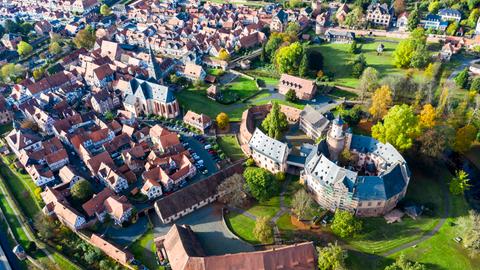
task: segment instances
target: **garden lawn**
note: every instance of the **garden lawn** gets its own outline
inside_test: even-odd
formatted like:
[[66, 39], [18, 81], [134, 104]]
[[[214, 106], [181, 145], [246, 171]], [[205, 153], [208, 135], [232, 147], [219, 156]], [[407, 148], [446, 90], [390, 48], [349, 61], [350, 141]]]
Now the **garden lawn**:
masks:
[[227, 84], [223, 87], [223, 91], [232, 92], [236, 93], [239, 97], [241, 99], [247, 98], [248, 97], [254, 94], [259, 90], [254, 80], [252, 80], [245, 78], [241, 76], [239, 76], [236, 78], [231, 82]]
[[8, 186], [15, 197], [23, 213], [29, 218], [33, 218], [42, 208], [39, 202], [35, 197], [35, 193], [36, 186], [28, 174], [22, 174], [13, 169], [6, 165], [7, 159], [3, 155], [0, 164], [0, 174], [3, 178]]
[[[336, 84], [354, 88], [358, 85], [358, 78], [353, 77], [351, 73], [352, 69], [350, 63], [356, 56], [349, 52], [350, 44], [328, 43], [311, 46], [310, 49], [317, 50], [321, 52], [323, 56], [324, 72], [334, 74], [334, 81]], [[377, 69], [382, 77], [388, 75], [402, 73], [406, 71], [394, 67], [392, 54], [398, 44], [398, 41], [392, 40], [387, 42], [384, 38], [365, 43], [358, 43], [360, 50], [364, 55], [368, 66]], [[376, 49], [381, 42], [385, 47], [382, 55], [377, 55]]]
[[257, 217], [260, 217], [265, 216], [269, 218], [272, 218], [280, 209], [280, 196], [275, 196], [277, 197], [273, 197], [267, 201], [263, 202], [257, 202], [250, 208], [247, 211]]
[[156, 248], [154, 242], [154, 234], [152, 229], [149, 229], [146, 233], [131, 245], [129, 249], [137, 260], [141, 261], [144, 265], [148, 267], [148, 269], [161, 269], [157, 262], [156, 257]]
[[241, 214], [236, 213], [232, 212], [226, 215], [226, 221], [227, 225], [230, 229], [235, 234], [242, 239], [252, 244], [258, 244], [260, 243], [253, 234], [253, 232], [255, 225], [255, 221]]
[[449, 179], [450, 173], [438, 164], [433, 168], [426, 168], [412, 162], [409, 163], [412, 175], [405, 200], [424, 205], [433, 210], [428, 213], [424, 213], [421, 218], [414, 220], [405, 215], [400, 223], [386, 224], [384, 217], [370, 218], [363, 218], [363, 228], [361, 234], [348, 241], [350, 245], [361, 251], [369, 253], [381, 253], [417, 239], [434, 228], [438, 222], [440, 216], [444, 213], [445, 209], [442, 185], [444, 179]]
[[233, 135], [227, 135], [225, 136], [221, 136], [217, 137], [217, 141], [220, 147], [227, 156], [234, 161], [240, 160], [241, 159], [245, 157], [241, 149], [236, 137]]
[[219, 113], [223, 112], [227, 113], [231, 121], [240, 121], [242, 113], [247, 107], [247, 103], [237, 103], [229, 105], [224, 105], [217, 102], [206, 97], [206, 90], [185, 89], [180, 91], [181, 92], [176, 93], [176, 97], [183, 108], [187, 110], [191, 110], [198, 113], [203, 113], [214, 119]]
[[[459, 216], [467, 215], [468, 206], [465, 200], [462, 196], [450, 196], [450, 216], [446, 221], [437, 234], [436, 234], [431, 238], [424, 242], [419, 244], [416, 248], [411, 247], [403, 251], [407, 258], [426, 264], [428, 269], [470, 270], [478, 269], [480, 262], [480, 256], [472, 257], [469, 256], [467, 251], [462, 247], [461, 243], [456, 243], [453, 239], [458, 236], [456, 233], [455, 222]], [[393, 258], [400, 254], [395, 254], [390, 257]]]

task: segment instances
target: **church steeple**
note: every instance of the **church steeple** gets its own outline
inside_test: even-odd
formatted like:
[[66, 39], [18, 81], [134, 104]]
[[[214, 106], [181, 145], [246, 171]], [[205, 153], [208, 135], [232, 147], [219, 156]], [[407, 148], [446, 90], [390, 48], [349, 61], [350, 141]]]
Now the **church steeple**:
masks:
[[149, 59], [147, 64], [148, 66], [148, 71], [149, 77], [155, 79], [153, 80], [158, 81], [162, 78], [161, 77], [160, 67], [156, 59], [156, 57], [151, 48], [151, 46], [149, 46]]

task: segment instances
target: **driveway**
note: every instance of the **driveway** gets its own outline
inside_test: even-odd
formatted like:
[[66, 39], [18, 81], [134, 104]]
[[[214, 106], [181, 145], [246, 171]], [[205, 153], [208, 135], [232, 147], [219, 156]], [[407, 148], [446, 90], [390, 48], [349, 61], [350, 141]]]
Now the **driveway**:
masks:
[[148, 229], [148, 218], [145, 216], [141, 216], [134, 225], [132, 224], [126, 227], [118, 227], [113, 225], [113, 223], [106, 228], [102, 233], [104, 235], [109, 239], [121, 246], [128, 246], [134, 242], [145, 233]]
[[[196, 234], [203, 248], [208, 255], [220, 255], [232, 253], [247, 252], [254, 251], [254, 247], [235, 238], [235, 237], [226, 227], [223, 223], [221, 214], [222, 204], [214, 203], [197, 210], [194, 212], [176, 221], [175, 224], [181, 225], [185, 224], [190, 225], [193, 230]], [[154, 232], [156, 237], [166, 234], [172, 225], [163, 225], [157, 215], [152, 211], [151, 218], [154, 225]]]

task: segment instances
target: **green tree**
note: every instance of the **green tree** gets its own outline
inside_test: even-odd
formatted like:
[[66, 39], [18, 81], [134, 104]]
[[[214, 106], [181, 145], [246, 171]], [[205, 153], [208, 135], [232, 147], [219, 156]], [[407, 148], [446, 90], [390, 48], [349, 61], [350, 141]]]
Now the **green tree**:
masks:
[[33, 47], [28, 43], [24, 41], [20, 41], [17, 46], [17, 51], [19, 55], [24, 56], [28, 55], [29, 54], [33, 51]]
[[18, 24], [10, 19], [7, 19], [4, 24], [5, 32], [8, 33], [19, 33], [21, 29], [20, 28], [19, 24]]
[[465, 89], [466, 88], [468, 87], [469, 77], [468, 68], [466, 68], [464, 69], [456, 75], [454, 79], [457, 86], [458, 86]]
[[19, 64], [7, 63], [2, 66], [0, 70], [0, 74], [3, 81], [8, 82], [9, 82], [16, 78], [20, 76], [25, 72], [25, 68], [21, 65]]
[[42, 68], [36, 68], [38, 69], [34, 69], [32, 73], [33, 77], [35, 80], [39, 80], [43, 75], [44, 73], [44, 69]]
[[297, 34], [300, 30], [301, 28], [299, 23], [297, 22], [289, 22], [286, 29], [286, 32]]
[[277, 181], [275, 181], [274, 177], [271, 173], [264, 169], [256, 167], [247, 167], [244, 172], [243, 175], [246, 182], [246, 186], [248, 191], [256, 200], [261, 201], [266, 201], [278, 192], [278, 185]]
[[294, 102], [298, 101], [298, 96], [297, 98], [296, 93], [293, 89], [289, 89], [285, 95], [285, 98], [287, 101]]
[[254, 228], [253, 233], [256, 239], [263, 243], [271, 243], [273, 240], [273, 228], [268, 217], [261, 216], [263, 217], [257, 217]]
[[274, 55], [275, 53], [283, 42], [283, 40], [282, 36], [278, 33], [272, 33], [269, 38], [265, 46], [265, 50], [267, 58], [272, 60], [274, 59]]
[[298, 74], [299, 68], [300, 63], [303, 55], [303, 47], [299, 42], [295, 42], [290, 45], [282, 47], [276, 52], [275, 57], [275, 65], [279, 73], [286, 73], [294, 75]]
[[272, 108], [270, 112], [267, 116], [263, 121], [261, 125], [261, 126], [266, 133], [272, 138], [276, 139], [280, 139], [282, 135], [282, 132], [288, 128], [288, 122], [285, 113], [281, 112], [280, 107], [280, 105], [276, 102], [272, 103]]
[[477, 256], [480, 252], [480, 214], [473, 210], [469, 210], [468, 215], [465, 215], [458, 218], [457, 223], [459, 235], [463, 238], [462, 242], [464, 247], [469, 250], [472, 256]]
[[335, 244], [329, 243], [327, 247], [317, 248], [318, 254], [319, 254], [318, 259], [318, 270], [346, 270], [345, 260], [347, 257], [347, 252], [344, 250], [335, 242]]
[[411, 148], [413, 141], [420, 133], [419, 120], [410, 106], [404, 104], [402, 105], [395, 105], [390, 109], [383, 119], [383, 123], [379, 122], [372, 127], [372, 136], [376, 139], [384, 143], [389, 143], [401, 151]]
[[34, 226], [41, 238], [48, 240], [54, 237], [55, 235], [55, 231], [57, 228], [57, 226], [52, 218], [42, 213], [39, 213], [35, 216], [34, 221]]
[[298, 72], [300, 77], [305, 77], [307, 75], [308, 71], [308, 60], [307, 55], [304, 51], [303, 54], [303, 55], [299, 65], [299, 72]]
[[436, 1], [432, 1], [432, 3], [431, 1], [428, 7], [428, 11], [433, 14], [436, 14], [438, 11], [440, 7], [440, 2]]
[[104, 16], [107, 16], [111, 14], [112, 13], [111, 9], [108, 5], [104, 4], [102, 4], [100, 8], [100, 14]]
[[475, 92], [480, 93], [480, 77], [478, 77], [474, 79], [473, 80], [471, 84], [470, 89], [472, 91], [477, 91]]
[[360, 232], [362, 228], [362, 222], [356, 219], [353, 214], [347, 211], [337, 210], [335, 213], [331, 227], [333, 232], [340, 237], [344, 238], [351, 237]]
[[409, 39], [407, 40], [402, 40], [398, 45], [393, 53], [394, 63], [398, 68], [406, 68], [410, 66], [411, 60], [415, 51], [415, 44]]
[[410, 66], [414, 68], [424, 68], [428, 63], [430, 59], [430, 55], [427, 50], [425, 45], [420, 45], [418, 46], [417, 46], [412, 55]]
[[367, 66], [365, 55], [361, 54], [357, 56], [356, 56], [352, 62], [351, 64], [352, 66], [352, 75], [357, 78], [359, 78], [360, 77]]
[[419, 12], [417, 7], [415, 5], [415, 7], [408, 17], [407, 27], [409, 31], [411, 31], [415, 30], [418, 26], [420, 22]]
[[453, 36], [457, 31], [460, 25], [459, 26], [459, 22], [455, 21], [456, 22], [451, 22], [447, 28], [446, 31], [447, 34]]
[[464, 194], [465, 191], [470, 189], [471, 185], [469, 183], [470, 181], [469, 176], [465, 171], [461, 170], [457, 170], [455, 175], [451, 180], [449, 185], [449, 189], [452, 194], [455, 195], [460, 195]]
[[295, 194], [292, 200], [292, 209], [295, 214], [299, 220], [302, 220], [306, 218], [313, 213], [314, 209], [314, 202], [310, 195], [303, 189], [299, 189]]
[[95, 33], [92, 27], [89, 25], [84, 29], [80, 30], [73, 39], [73, 42], [76, 46], [78, 48], [92, 49], [94, 46], [96, 39]]
[[353, 40], [351, 44], [350, 43], [349, 52], [352, 54], [357, 54], [358, 50], [358, 48], [356, 40]]
[[360, 98], [363, 100], [367, 94], [367, 93], [372, 92], [380, 85], [378, 85], [379, 77], [379, 73], [375, 68], [371, 67], [367, 67], [363, 72], [361, 78], [360, 76], [359, 84], [357, 88], [360, 92]]
[[356, 27], [360, 27], [361, 22], [363, 15], [363, 11], [362, 7], [358, 6], [357, 7], [352, 10], [352, 11], [348, 13], [345, 19], [344, 24], [350, 28]]
[[429, 55], [426, 49], [426, 36], [425, 31], [421, 28], [417, 28], [411, 32], [410, 38], [401, 41], [396, 48], [393, 54], [394, 62], [395, 65], [400, 68], [417, 67], [423, 67], [428, 63]]
[[24, 35], [28, 35], [34, 28], [32, 24], [27, 22], [24, 22], [19, 25], [20, 29], [20, 32]]
[[56, 55], [61, 53], [62, 52], [62, 48], [58, 42], [53, 42], [49, 45], [49, 49], [48, 49], [51, 54]]
[[457, 130], [455, 137], [455, 139], [453, 145], [454, 150], [461, 153], [464, 153], [468, 151], [475, 140], [477, 135], [477, 129], [475, 126], [471, 125], [465, 125]]
[[407, 260], [404, 254], [401, 254], [400, 256], [396, 258], [396, 260], [393, 264], [386, 267], [385, 270], [424, 270], [428, 269], [422, 264], [417, 262], [412, 262]]
[[82, 202], [83, 202], [90, 198], [93, 194], [93, 190], [91, 185], [90, 182], [84, 179], [82, 179], [72, 185], [71, 192], [72, 198], [77, 201]]
[[468, 24], [471, 28], [475, 28], [477, 22], [480, 16], [480, 9], [478, 8], [476, 8], [471, 11], [469, 16], [467, 20]]
[[114, 116], [113, 112], [109, 111], [107, 111], [104, 115], [105, 120], [108, 121], [112, 121], [114, 119], [115, 115]]

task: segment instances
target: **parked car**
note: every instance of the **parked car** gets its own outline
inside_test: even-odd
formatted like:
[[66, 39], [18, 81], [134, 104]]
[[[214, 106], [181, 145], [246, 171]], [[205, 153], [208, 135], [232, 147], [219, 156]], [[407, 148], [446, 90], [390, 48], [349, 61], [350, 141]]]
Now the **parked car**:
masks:
[[209, 144], [208, 144], [204, 146], [205, 151], [206, 150], [210, 150], [212, 146]]

